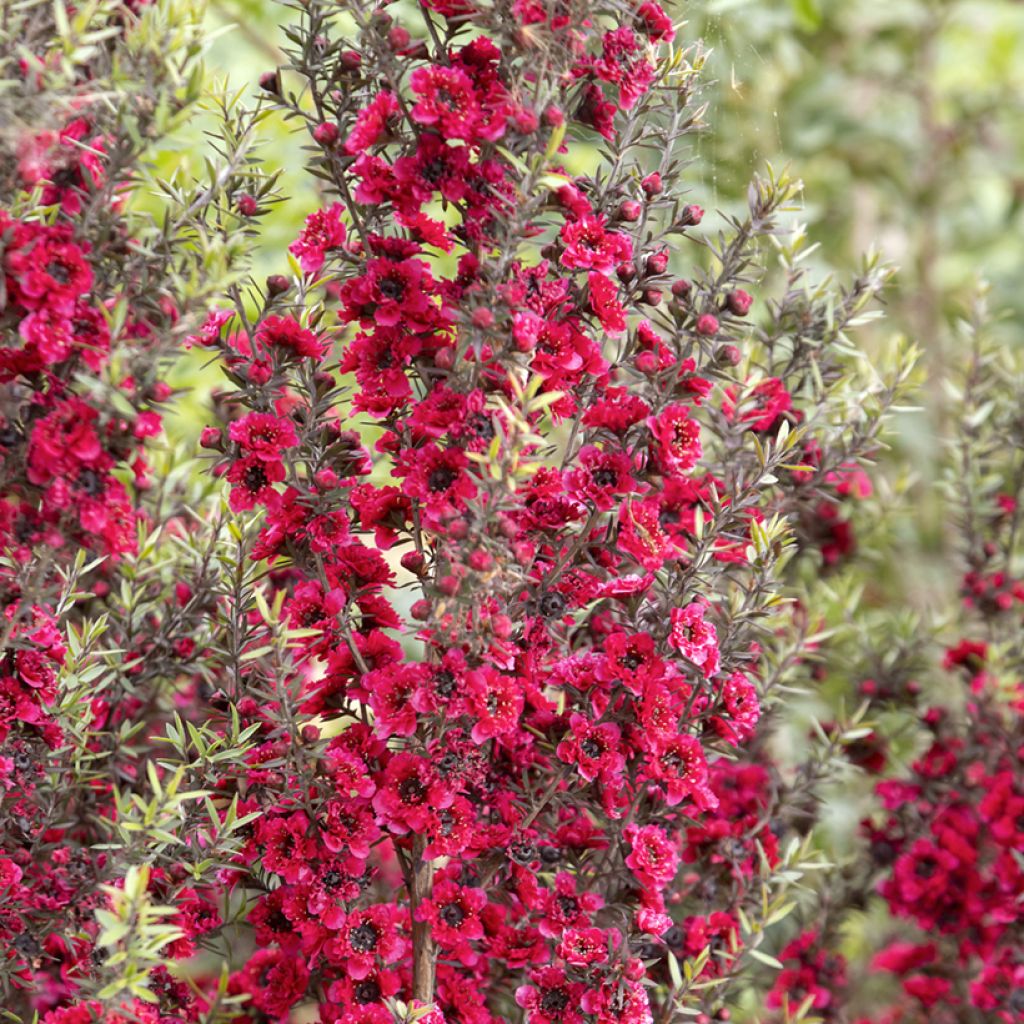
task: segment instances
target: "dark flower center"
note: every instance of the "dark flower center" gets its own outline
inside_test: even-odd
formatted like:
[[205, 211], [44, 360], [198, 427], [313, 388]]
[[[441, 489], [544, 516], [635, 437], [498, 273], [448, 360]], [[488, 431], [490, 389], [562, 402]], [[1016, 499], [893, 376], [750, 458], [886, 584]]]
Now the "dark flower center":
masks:
[[594, 738], [588, 738], [582, 743], [580, 748], [583, 754], [589, 758], [595, 758], [600, 756], [602, 749], [599, 743]]
[[420, 802], [426, 794], [426, 787], [422, 781], [416, 777], [412, 777], [403, 781], [398, 788], [399, 794], [404, 803]]
[[465, 918], [465, 912], [458, 904], [448, 904], [441, 910], [440, 915], [442, 921], [449, 926], [455, 928], [459, 927], [463, 922]]
[[539, 609], [542, 616], [548, 618], [554, 618], [559, 617], [565, 612], [566, 606], [566, 600], [564, 596], [557, 592], [549, 592], [544, 594], [540, 601]]
[[392, 301], [398, 301], [403, 297], [405, 290], [404, 282], [398, 279], [388, 277], [381, 280], [379, 285], [379, 289], [383, 297]]
[[446, 491], [452, 484], [456, 478], [455, 472], [451, 469], [447, 467], [438, 467], [432, 471], [428, 479], [428, 487], [430, 491], [436, 493]]
[[593, 475], [593, 480], [598, 486], [603, 488], [615, 486], [618, 478], [617, 474], [613, 469], [603, 468], [596, 471]]
[[379, 938], [379, 933], [372, 923], [364, 922], [351, 931], [349, 939], [351, 947], [356, 953], [368, 953], [375, 949]]
[[449, 697], [455, 692], [456, 682], [454, 674], [446, 670], [440, 670], [435, 675], [435, 689], [438, 694], [443, 697]]
[[446, 172], [447, 168], [446, 162], [441, 158], [436, 158], [422, 165], [422, 177], [434, 185], [443, 177]]
[[54, 280], [60, 284], [67, 284], [71, 276], [69, 268], [64, 264], [56, 260], [47, 265], [46, 270], [49, 276]]
[[364, 1004], [380, 1001], [381, 991], [378, 983], [374, 980], [364, 980], [354, 987], [354, 995], [357, 1003]]
[[579, 912], [579, 905], [578, 900], [574, 897], [560, 894], [557, 898], [558, 907], [561, 913], [567, 917], [574, 916]]
[[568, 995], [563, 989], [549, 989], [545, 993], [541, 1001], [541, 1010], [547, 1013], [559, 1013], [565, 1009], [568, 1004]]
[[262, 465], [258, 463], [255, 463], [246, 469], [243, 482], [245, 487], [250, 491], [255, 493], [267, 486], [268, 482], [265, 471]]

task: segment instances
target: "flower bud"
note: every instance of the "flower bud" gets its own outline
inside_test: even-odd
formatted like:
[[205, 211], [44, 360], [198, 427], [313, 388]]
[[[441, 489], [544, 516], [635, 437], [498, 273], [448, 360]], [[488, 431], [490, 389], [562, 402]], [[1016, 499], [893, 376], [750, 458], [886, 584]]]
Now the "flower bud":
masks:
[[401, 559], [401, 564], [403, 568], [417, 576], [421, 576], [424, 571], [426, 563], [424, 555], [418, 551], [409, 551], [404, 554]]
[[696, 324], [697, 333], [707, 337], [715, 336], [719, 329], [719, 321], [714, 315], [707, 313], [698, 317]]
[[223, 436], [222, 432], [218, 427], [208, 426], [203, 429], [200, 439], [200, 446], [205, 449], [223, 451]]
[[646, 288], [642, 294], [642, 300], [644, 304], [652, 306], [657, 306], [662, 302], [663, 294], [660, 289], [652, 288]]
[[672, 283], [671, 290], [673, 296], [680, 300], [685, 299], [689, 294], [692, 287], [690, 282], [685, 279], [679, 279]]
[[341, 66], [343, 70], [351, 72], [359, 69], [362, 62], [362, 57], [358, 52], [351, 50], [347, 50], [341, 53], [339, 60]]
[[636, 269], [633, 264], [624, 262], [617, 267], [616, 273], [619, 280], [624, 283], [628, 283], [636, 277]]
[[332, 122], [322, 122], [315, 127], [312, 134], [315, 141], [323, 147], [328, 148], [332, 146], [337, 142], [340, 133], [337, 125]]
[[565, 119], [564, 113], [557, 105], [551, 104], [544, 110], [544, 120], [547, 125], [551, 127], [555, 127], [563, 123]]
[[660, 173], [654, 172], [642, 179], [641, 186], [645, 194], [649, 196], [654, 196], [663, 192], [663, 185]]
[[258, 201], [252, 196], [248, 194], [242, 194], [237, 201], [237, 206], [238, 210], [243, 216], [250, 217], [255, 216], [259, 211]]
[[265, 284], [267, 291], [270, 296], [277, 296], [286, 293], [290, 287], [290, 281], [283, 275], [271, 275], [267, 277]]
[[280, 95], [280, 78], [277, 70], [273, 70], [262, 73], [258, 81], [261, 89], [274, 95]]
[[410, 609], [410, 614], [412, 618], [422, 621], [430, 617], [432, 610], [432, 605], [430, 601], [426, 599], [419, 599], [413, 603]]
[[388, 43], [391, 49], [397, 52], [402, 50], [409, 45], [411, 38], [409, 31], [403, 27], [396, 25], [389, 30], [388, 37]]
[[454, 365], [455, 359], [455, 350], [450, 346], [445, 346], [436, 352], [434, 358], [435, 365], [439, 368], [445, 370], [451, 370]]
[[618, 215], [621, 220], [629, 222], [634, 222], [638, 220], [642, 214], [642, 205], [638, 202], [634, 200], [626, 200], [619, 206]]
[[493, 565], [493, 559], [489, 552], [483, 549], [477, 549], [470, 553], [468, 560], [470, 567], [477, 571], [488, 571]]
[[449, 574], [440, 578], [437, 583], [437, 587], [440, 592], [446, 596], [451, 597], [458, 593], [460, 586], [460, 582], [456, 576]]
[[656, 275], [664, 273], [667, 268], [668, 262], [668, 255], [667, 251], [664, 250], [650, 254], [647, 258], [645, 266], [648, 274]]
[[480, 328], [490, 328], [495, 322], [493, 312], [485, 307], [478, 307], [473, 311], [471, 319], [474, 325]]
[[739, 317], [746, 316], [750, 309], [754, 298], [748, 293], [741, 289], [736, 289], [728, 293], [726, 297], [726, 305], [730, 312]]
[[699, 205], [691, 204], [682, 209], [677, 225], [681, 227], [693, 226], [700, 224], [705, 212]]

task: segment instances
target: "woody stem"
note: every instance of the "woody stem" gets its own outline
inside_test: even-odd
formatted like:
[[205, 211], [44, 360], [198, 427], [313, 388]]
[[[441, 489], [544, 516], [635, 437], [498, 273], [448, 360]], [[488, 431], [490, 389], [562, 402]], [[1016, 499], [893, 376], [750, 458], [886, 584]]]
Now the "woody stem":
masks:
[[411, 871], [410, 901], [413, 918], [412, 929], [413, 955], [413, 998], [423, 1004], [429, 1005], [434, 1002], [436, 963], [436, 949], [429, 922], [416, 921], [416, 912], [422, 901], [431, 898], [434, 870], [432, 862], [424, 859], [426, 836], [416, 836], [413, 841]]

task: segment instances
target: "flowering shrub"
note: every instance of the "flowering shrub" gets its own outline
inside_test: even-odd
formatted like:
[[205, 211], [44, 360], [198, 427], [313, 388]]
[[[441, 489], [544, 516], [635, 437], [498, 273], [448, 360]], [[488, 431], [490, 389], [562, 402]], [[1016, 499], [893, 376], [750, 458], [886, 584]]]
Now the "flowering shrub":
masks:
[[[4, 12], [0, 28], [0, 334], [0, 584], [3, 594], [3, 669], [0, 675], [0, 940], [0, 983], [6, 1012], [46, 1012], [74, 1001], [82, 989], [103, 988], [97, 968], [105, 958], [97, 941], [106, 903], [129, 891], [125, 863], [110, 855], [109, 828], [145, 770], [145, 753], [132, 740], [150, 728], [152, 709], [164, 700], [173, 665], [188, 660], [199, 610], [185, 607], [173, 622], [134, 621], [131, 564], [147, 550], [139, 538], [167, 528], [168, 505], [146, 499], [154, 471], [145, 442], [161, 433], [161, 407], [173, 393], [162, 373], [196, 314], [218, 292], [241, 253], [241, 233], [223, 221], [228, 191], [249, 179], [229, 164], [213, 186], [163, 185], [168, 199], [162, 224], [128, 212], [129, 191], [142, 181], [144, 159], [156, 142], [175, 129], [200, 98], [195, 62], [201, 44], [192, 12], [124, 2], [65, 15], [59, 5], [26, 3]], [[55, 1010], [52, 1019], [90, 1019], [85, 1007], [80, 1011]], [[124, 983], [135, 995], [150, 996], [129, 970]], [[84, 621], [77, 607], [88, 600], [94, 607], [93, 621]], [[139, 895], [143, 877], [133, 865], [131, 879]], [[103, 634], [110, 653], [98, 657]]]
[[[0, 869], [10, 953], [3, 969], [18, 1011], [51, 1024], [92, 1021], [284, 1021], [305, 1012], [326, 1024], [725, 1020], [761, 983], [761, 968], [782, 968], [779, 985], [814, 994], [843, 968], [808, 934], [772, 957], [770, 930], [794, 908], [786, 891], [820, 864], [790, 780], [770, 755], [781, 699], [804, 677], [821, 637], [787, 587], [854, 554], [850, 509], [871, 491], [860, 465], [878, 448], [882, 417], [907, 384], [907, 353], [879, 380], [849, 342], [889, 275], [874, 259], [845, 287], [807, 277], [803, 231], [785, 223], [800, 187], [782, 174], [753, 179], [744, 213], [702, 233], [704, 196], [688, 194], [681, 141], [703, 125], [696, 89], [704, 57], [657, 4], [429, 3], [400, 18], [367, 6], [308, 0], [288, 30], [288, 62], [261, 77], [261, 92], [307, 134], [310, 171], [326, 192], [276, 274], [260, 285], [234, 277], [248, 222], [274, 199], [272, 184], [245, 154], [262, 115], [224, 104], [225, 164], [201, 190], [162, 189], [175, 213], [139, 226], [117, 200], [137, 179], [142, 152], [138, 102], [94, 110], [76, 88], [127, 67], [120, 53], [153, 55], [168, 9], [113, 9], [68, 82], [77, 120], [30, 144], [8, 191], [5, 322], [9, 387], [28, 454], [11, 464], [11, 585], [7, 819]], [[158, 432], [161, 360], [177, 345], [218, 357], [228, 382], [201, 437], [204, 464], [154, 456], [149, 491], [144, 441]], [[189, 107], [187, 62], [167, 79], [127, 66], [178, 115]], [[839, 725], [826, 761], [857, 740], [854, 721]], [[782, 260], [777, 281], [762, 269], [768, 242]], [[69, 176], [61, 145], [75, 152], [93, 140]]]
[[[948, 504], [955, 513], [956, 542], [962, 566], [961, 609], [945, 647], [939, 679], [920, 623], [901, 637], [899, 628], [874, 626], [860, 638], [864, 645], [884, 644], [870, 655], [870, 679], [849, 670], [865, 703], [862, 713], [878, 720], [846, 733], [845, 759], [862, 771], [870, 785], [856, 855], [820, 886], [825, 906], [809, 907], [815, 922], [778, 953], [784, 967], [766, 1001], [787, 1019], [855, 1020], [860, 1024], [977, 1020], [1015, 1023], [1024, 1020], [1022, 944], [1024, 877], [1022, 861], [1022, 694], [1019, 663], [1020, 547], [1016, 524], [1020, 500], [1018, 366], [987, 337], [981, 307], [962, 333], [969, 361], [962, 379], [949, 384], [957, 433], [951, 450]], [[868, 952], [842, 940], [843, 933], [863, 930], [867, 910], [878, 942]]]

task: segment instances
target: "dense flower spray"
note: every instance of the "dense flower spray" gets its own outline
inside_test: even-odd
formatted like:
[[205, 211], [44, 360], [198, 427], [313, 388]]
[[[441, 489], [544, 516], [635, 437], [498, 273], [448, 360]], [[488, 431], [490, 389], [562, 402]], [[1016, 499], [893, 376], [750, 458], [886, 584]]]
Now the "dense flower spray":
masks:
[[[242, 249], [244, 217], [230, 220], [228, 192], [249, 178], [228, 165], [220, 184], [193, 189], [183, 181], [169, 193], [163, 225], [127, 213], [127, 192], [140, 181], [148, 148], [175, 129], [199, 97], [200, 81], [192, 75], [200, 45], [197, 11], [117, 1], [64, 18], [62, 6], [28, 3], [5, 9], [0, 20], [0, 581], [2, 600], [0, 695], [0, 1001], [5, 1011], [29, 1019], [103, 988], [102, 916], [117, 898], [103, 886], [124, 889], [131, 862], [111, 856], [109, 826], [122, 817], [118, 801], [144, 768], [129, 737], [151, 727], [167, 679], [191, 654], [200, 610], [183, 608], [172, 623], [122, 616], [123, 604], [136, 605], [134, 566], [150, 530], [163, 530], [170, 508], [148, 499], [154, 472], [145, 443], [161, 433], [161, 409], [173, 392], [162, 376], [171, 355], [177, 355], [196, 312], [220, 286]], [[114, 963], [126, 981], [105, 994], [129, 1016], [148, 1003], [129, 970]], [[89, 1020], [92, 1012], [84, 1007], [68, 1016], [58, 1009], [52, 1019]], [[83, 620], [80, 607], [89, 600], [101, 622]], [[95, 656], [105, 643], [118, 654]]]
[[[854, 551], [846, 508], [869, 491], [858, 463], [875, 449], [882, 415], [906, 377], [859, 379], [847, 338], [887, 279], [874, 261], [846, 288], [810, 282], [799, 265], [804, 236], [780, 224], [800, 187], [782, 175], [754, 179], [742, 215], [722, 217], [720, 235], [701, 235], [705, 214], [684, 175], [679, 140], [703, 125], [695, 90], [703, 59], [657, 3], [428, 2], [397, 19], [381, 6], [308, 0], [289, 30], [289, 63], [262, 76], [260, 90], [307, 133], [310, 169], [328, 193], [290, 248], [290, 274], [228, 287], [201, 325], [187, 322], [198, 296], [174, 290], [206, 273], [270, 198], [270, 184], [244, 154], [260, 115], [223, 111], [227, 166], [184, 209], [152, 266], [102, 261], [146, 246], [110, 243], [89, 217], [104, 181], [116, 193], [134, 181], [117, 130], [65, 129], [79, 164], [46, 153], [65, 136], [32, 143], [10, 190], [23, 205], [6, 217], [5, 384], [35, 391], [15, 430], [28, 448], [8, 488], [12, 537], [39, 523], [23, 562], [45, 566], [39, 545], [109, 554], [85, 607], [16, 606], [2, 734], [8, 817], [31, 824], [3, 843], [0, 879], [16, 910], [4, 917], [19, 1005], [48, 1023], [286, 1021], [298, 1011], [328, 1024], [547, 1022], [561, 1024], [728, 1019], [749, 968], [775, 963], [761, 947], [810, 856], [759, 728], [812, 647], [804, 613], [782, 599], [788, 562], [834, 565]], [[165, 463], [152, 501], [121, 472], [159, 425], [147, 403], [120, 418], [81, 381], [85, 370], [107, 383], [117, 344], [155, 379], [159, 358], [176, 344], [217, 354], [230, 383], [200, 441], [206, 456], [196, 484]], [[758, 256], [772, 237], [784, 279], [770, 292]], [[137, 25], [134, 4], [115, 18], [116, 28]], [[133, 285], [122, 305], [110, 293], [116, 279]]]
[[[822, 665], [851, 685], [872, 722], [851, 732], [842, 756], [862, 777], [864, 815], [855, 842], [856, 855], [823, 876], [821, 903], [807, 907], [812, 924], [778, 952], [784, 967], [766, 1001], [781, 1020], [818, 1019], [866, 1024], [985, 1022], [1016, 1024], [1024, 1020], [1024, 864], [1020, 858], [1024, 843], [1024, 695], [1020, 646], [1021, 550], [1018, 523], [1022, 497], [1020, 468], [1019, 361], [993, 339], [981, 297], [961, 328], [966, 365], [947, 382], [952, 433], [948, 460], [951, 539], [960, 571], [956, 615], [948, 618], [936, 645], [918, 620], [903, 628], [889, 608], [865, 623], [852, 665]], [[863, 930], [866, 911], [879, 938], [867, 952], [842, 937]]]
[[[863, 433], [840, 426], [826, 410], [842, 403], [840, 341], [886, 276], [875, 266], [838, 300], [839, 316], [818, 320], [827, 292], [805, 288], [796, 269], [763, 334], [748, 329], [757, 245], [795, 192], [787, 181], [756, 181], [746, 216], [730, 224], [707, 270], [682, 280], [669, 269], [673, 251], [699, 258], [693, 235], [704, 212], [686, 197], [674, 143], [699, 124], [692, 98], [701, 51], [673, 48], [674, 26], [659, 5], [425, 4], [409, 26], [380, 9], [312, 3], [291, 31], [291, 63], [260, 83], [305, 125], [314, 149], [311, 168], [333, 194], [291, 247], [295, 277], [269, 279], [258, 303], [212, 312], [201, 341], [222, 350], [235, 391], [224, 398], [230, 422], [203, 435], [229, 485], [232, 510], [262, 512], [249, 556], [267, 563], [272, 593], [249, 623], [242, 667], [227, 680], [223, 698], [259, 730], [244, 778], [244, 811], [260, 812], [229, 885], [248, 896], [260, 958], [232, 975], [229, 991], [274, 1021], [300, 1002], [317, 1002], [322, 1022], [388, 1022], [432, 1005], [446, 1021], [641, 1022], [725, 1007], [725, 991], [695, 983], [737, 973], [744, 943], [758, 944], [742, 908], [762, 904], [779, 857], [767, 820], [769, 772], [733, 761], [758, 724], [766, 622], [776, 604], [779, 569], [793, 550], [786, 523], [831, 523], [802, 545], [833, 536], [832, 503], [858, 490], [854, 460], [872, 447], [878, 422], [867, 415]], [[598, 148], [591, 174], [570, 172], [582, 147]], [[838, 539], [821, 549], [831, 562], [850, 546]], [[797, 321], [810, 333], [794, 347], [786, 336]], [[285, 660], [267, 658], [289, 636]], [[813, 351], [820, 375], [804, 372]]]

